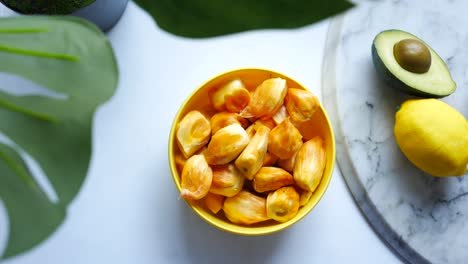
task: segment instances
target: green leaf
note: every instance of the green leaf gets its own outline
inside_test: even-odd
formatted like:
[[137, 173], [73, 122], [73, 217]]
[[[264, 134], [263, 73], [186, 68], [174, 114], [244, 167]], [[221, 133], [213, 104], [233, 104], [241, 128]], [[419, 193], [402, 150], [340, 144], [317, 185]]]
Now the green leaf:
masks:
[[54, 93], [65, 95], [65, 99], [48, 97], [43, 95], [28, 95], [16, 96], [0, 90], [0, 131], [14, 142], [16, 146], [34, 158], [46, 175], [58, 198], [58, 202], [54, 203], [48, 200], [33, 179], [18, 155], [10, 148], [0, 144], [0, 196], [6, 207], [9, 215], [10, 229], [8, 244], [3, 256], [5, 258], [18, 254], [33, 247], [46, 238], [58, 227], [63, 220], [67, 206], [77, 194], [85, 178], [90, 160], [92, 119], [96, 108], [112, 96], [116, 88], [118, 77], [118, 71], [112, 48], [104, 34], [92, 24], [81, 19], [72, 17], [30, 17], [0, 18], [0, 72], [17, 75], [22, 78], [32, 81]]
[[344, 11], [354, 5], [345, 0], [230, 0], [226, 1], [210, 0], [133, 0], [150, 14], [156, 21], [161, 28], [176, 35], [195, 38], [210, 37], [255, 29], [278, 28], [284, 29], [304, 26]]
[[40, 243], [60, 225], [65, 216], [65, 209], [60, 205], [51, 203], [35, 182], [20, 157], [14, 150], [0, 142], [0, 194], [5, 203], [10, 221], [10, 235], [9, 244], [6, 250], [5, 257], [27, 250], [32, 245]]
[[55, 1], [47, 0], [0, 0], [0, 2], [4, 4], [10, 8], [20, 13], [27, 14], [51, 14], [62, 15], [69, 14], [96, 1], [94, 0], [53, 0]]

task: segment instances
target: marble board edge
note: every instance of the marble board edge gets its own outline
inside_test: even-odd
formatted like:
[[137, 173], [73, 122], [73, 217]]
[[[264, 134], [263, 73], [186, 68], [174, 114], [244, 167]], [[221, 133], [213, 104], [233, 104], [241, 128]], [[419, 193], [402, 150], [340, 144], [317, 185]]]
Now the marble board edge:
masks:
[[368, 223], [385, 244], [406, 263], [428, 264], [431, 263], [403, 241], [403, 239], [395, 232], [378, 212], [376, 207], [367, 194], [364, 187], [357, 176], [356, 171], [350, 159], [350, 155], [346, 149], [346, 143], [344, 140], [343, 131], [339, 123], [336, 92], [336, 71], [337, 50], [339, 46], [340, 34], [344, 20], [346, 14], [343, 14], [331, 19], [325, 43], [324, 54], [322, 68], [322, 101], [331, 121], [335, 135], [336, 153], [337, 165], [355, 202]]

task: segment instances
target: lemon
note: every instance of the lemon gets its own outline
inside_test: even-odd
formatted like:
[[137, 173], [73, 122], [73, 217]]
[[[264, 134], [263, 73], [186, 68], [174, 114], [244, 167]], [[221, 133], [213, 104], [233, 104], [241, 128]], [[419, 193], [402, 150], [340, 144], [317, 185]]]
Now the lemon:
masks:
[[462, 114], [447, 104], [439, 100], [433, 99], [415, 99], [405, 101], [396, 115], [394, 131], [397, 143], [404, 154], [415, 166], [429, 174], [435, 176], [460, 176], [466, 173], [468, 161], [468, 122]]

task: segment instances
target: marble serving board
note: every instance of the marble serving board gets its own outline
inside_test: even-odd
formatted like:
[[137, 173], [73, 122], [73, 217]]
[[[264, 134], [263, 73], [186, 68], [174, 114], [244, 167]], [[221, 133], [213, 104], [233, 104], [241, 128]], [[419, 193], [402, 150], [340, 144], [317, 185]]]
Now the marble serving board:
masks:
[[439, 1], [417, 0], [401, 0], [397, 1], [360, 1], [354, 9], [332, 21], [328, 35], [323, 68], [323, 101], [331, 117], [336, 135], [338, 165], [356, 201], [376, 232], [408, 263], [468, 263], [468, 176], [439, 178], [425, 174], [410, 163], [398, 148], [393, 134], [394, 118], [398, 105], [411, 97], [391, 89], [379, 79], [373, 67], [371, 49], [373, 39], [381, 30], [394, 29], [405, 30], [418, 36], [431, 46], [446, 62], [457, 85], [457, 92], [441, 100], [451, 105], [468, 118], [468, 0]]

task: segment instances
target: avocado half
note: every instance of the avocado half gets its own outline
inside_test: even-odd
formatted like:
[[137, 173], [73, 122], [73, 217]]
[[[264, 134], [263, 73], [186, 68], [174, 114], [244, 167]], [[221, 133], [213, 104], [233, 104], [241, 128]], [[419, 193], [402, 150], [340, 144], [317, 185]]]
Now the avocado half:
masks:
[[[439, 98], [447, 96], [453, 93], [456, 89], [456, 84], [453, 80], [446, 64], [434, 50], [420, 39], [413, 35], [407, 32], [399, 30], [386, 30], [378, 34], [374, 39], [372, 46], [372, 55], [375, 68], [378, 74], [389, 86], [411, 95], [429, 98]], [[431, 56], [431, 64], [429, 70], [424, 73], [417, 73], [411, 72], [401, 67], [395, 58], [394, 53], [394, 45], [404, 39], [415, 39], [426, 45], [430, 52]]]

